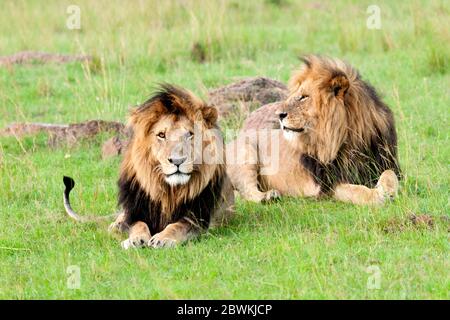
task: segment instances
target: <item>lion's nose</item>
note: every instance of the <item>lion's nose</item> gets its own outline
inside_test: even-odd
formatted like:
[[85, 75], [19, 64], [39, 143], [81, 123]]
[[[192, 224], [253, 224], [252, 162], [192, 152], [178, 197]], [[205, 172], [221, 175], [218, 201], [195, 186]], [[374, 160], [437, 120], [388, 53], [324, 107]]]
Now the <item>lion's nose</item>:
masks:
[[178, 166], [182, 164], [186, 161], [187, 157], [172, 157], [167, 160], [170, 162], [170, 163], [175, 165]]
[[287, 117], [288, 113], [284, 112], [280, 113], [279, 114], [279, 119], [282, 120]]

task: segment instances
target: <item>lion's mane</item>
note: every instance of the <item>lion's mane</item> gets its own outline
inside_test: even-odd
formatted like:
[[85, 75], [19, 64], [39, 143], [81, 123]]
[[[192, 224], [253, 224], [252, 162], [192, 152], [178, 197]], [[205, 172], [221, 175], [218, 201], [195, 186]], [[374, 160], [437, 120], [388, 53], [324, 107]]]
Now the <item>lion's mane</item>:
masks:
[[[320, 90], [322, 100], [319, 107], [319, 119], [315, 134], [306, 146], [300, 160], [303, 165], [314, 177], [316, 182], [320, 184], [323, 192], [329, 191], [338, 183], [346, 183], [361, 184], [370, 187], [374, 186], [381, 173], [385, 170], [390, 169], [400, 176], [397, 154], [397, 137], [393, 114], [386, 104], [380, 99], [375, 89], [368, 83], [362, 80], [361, 76], [354, 68], [340, 60], [314, 56], [303, 57], [304, 67], [291, 78], [289, 86], [292, 91], [307, 77], [313, 78], [316, 84], [316, 90]], [[348, 82], [344, 83], [348, 88], [344, 96], [345, 113], [340, 114], [335, 112], [333, 104], [338, 102], [327, 92], [331, 89], [339, 90], [340, 81], [333, 83], [329, 83], [330, 79], [341, 79]]]
[[[225, 172], [224, 164], [198, 164], [189, 182], [185, 185], [173, 187], [165, 183], [161, 172], [157, 170], [156, 159], [152, 159], [146, 145], [146, 138], [154, 124], [158, 122], [162, 115], [185, 116], [192, 122], [201, 123], [204, 130], [211, 129], [217, 129], [217, 111], [187, 91], [170, 85], [163, 85], [160, 91], [132, 112], [129, 123], [132, 128], [133, 134], [122, 163], [119, 181], [119, 204], [127, 214], [128, 224], [137, 221], [144, 221], [149, 227], [151, 234], [159, 232], [169, 224], [184, 218], [189, 219], [202, 227], [209, 227], [211, 216], [219, 200], [224, 180]], [[216, 143], [210, 140], [203, 143]]]

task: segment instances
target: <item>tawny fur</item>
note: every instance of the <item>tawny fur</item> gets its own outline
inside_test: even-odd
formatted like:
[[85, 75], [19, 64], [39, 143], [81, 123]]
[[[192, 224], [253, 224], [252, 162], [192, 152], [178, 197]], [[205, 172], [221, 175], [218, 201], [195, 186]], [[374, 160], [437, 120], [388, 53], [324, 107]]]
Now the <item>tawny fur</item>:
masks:
[[[267, 200], [267, 192], [273, 193], [277, 190], [281, 195], [304, 196], [316, 196], [333, 193], [337, 185], [363, 185], [369, 188], [375, 187], [377, 180], [385, 170], [393, 170], [398, 177], [400, 173], [397, 156], [397, 141], [394, 121], [392, 113], [369, 84], [363, 80], [354, 68], [340, 60], [315, 56], [307, 56], [301, 69], [294, 73], [289, 82], [290, 94], [286, 101], [264, 106], [254, 112], [246, 121], [238, 139], [227, 145], [228, 170], [234, 186], [249, 200], [262, 201]], [[241, 143], [252, 130], [259, 132], [270, 130], [279, 136], [279, 146], [274, 146], [270, 139], [249, 137], [249, 142]], [[236, 149], [248, 159], [258, 159], [254, 164], [232, 162], [237, 158]], [[272, 165], [279, 159], [278, 171], [268, 174], [260, 173]], [[280, 149], [269, 154], [263, 152], [267, 150]], [[294, 130], [282, 130], [281, 126]], [[355, 190], [349, 187], [348, 191]]]

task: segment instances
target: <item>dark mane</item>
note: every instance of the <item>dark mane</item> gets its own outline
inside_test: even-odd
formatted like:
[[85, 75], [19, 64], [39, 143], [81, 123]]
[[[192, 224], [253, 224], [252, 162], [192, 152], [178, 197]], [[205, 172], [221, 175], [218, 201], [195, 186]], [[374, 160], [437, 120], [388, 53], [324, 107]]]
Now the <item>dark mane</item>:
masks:
[[386, 133], [376, 127], [376, 132], [372, 137], [368, 146], [361, 149], [352, 149], [344, 143], [334, 160], [328, 164], [324, 164], [311, 155], [303, 154], [300, 159], [300, 163], [312, 174], [315, 180], [321, 187], [321, 193], [328, 193], [333, 190], [336, 185], [340, 183], [346, 183], [364, 185], [371, 188], [375, 186], [380, 176], [384, 171], [389, 169], [394, 171], [399, 178], [401, 178], [401, 171], [398, 163], [397, 150], [397, 137], [394, 120], [392, 113], [386, 105], [380, 101], [373, 88], [369, 86], [372, 90], [370, 95], [375, 95], [381, 112], [385, 113], [388, 123], [388, 129]]
[[127, 178], [123, 174], [118, 181], [119, 191], [119, 204], [125, 211], [127, 218], [127, 224], [131, 225], [139, 220], [145, 222], [148, 226], [152, 235], [161, 231], [169, 224], [178, 221], [183, 218], [188, 218], [200, 227], [205, 229], [209, 227], [211, 216], [218, 203], [224, 182], [224, 177], [221, 173], [214, 177], [203, 190], [195, 198], [182, 203], [175, 208], [169, 216], [169, 220], [161, 212], [161, 203], [152, 199], [139, 184], [134, 177]]
[[138, 113], [146, 111], [153, 106], [156, 102], [160, 102], [166, 109], [166, 112], [170, 114], [179, 114], [188, 115], [190, 110], [185, 106], [194, 107], [195, 105], [192, 101], [192, 97], [183, 89], [174, 85], [166, 83], [160, 83], [152, 96], [139, 106], [137, 107], [136, 112]]

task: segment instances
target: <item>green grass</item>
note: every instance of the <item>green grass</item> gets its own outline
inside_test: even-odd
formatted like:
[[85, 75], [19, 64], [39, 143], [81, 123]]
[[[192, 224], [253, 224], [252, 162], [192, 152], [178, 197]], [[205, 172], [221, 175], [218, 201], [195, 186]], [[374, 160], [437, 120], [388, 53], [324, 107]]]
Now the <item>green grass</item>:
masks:
[[[72, 175], [78, 183], [73, 195], [74, 207], [81, 212], [105, 215], [116, 210], [116, 183], [120, 159], [101, 161], [100, 150], [104, 137], [69, 148], [49, 149], [44, 136], [22, 138], [0, 138], [0, 298], [80, 298], [84, 299], [107, 298], [251, 298], [320, 298], [383, 299], [450, 298], [449, 253], [449, 109], [450, 7], [448, 1], [376, 1], [381, 10], [382, 27], [379, 31], [366, 29], [366, 9], [373, 1], [331, 1], [322, 3], [310, 1], [128, 1], [77, 1], [81, 8], [81, 31], [66, 29], [66, 7], [74, 1], [4, 1], [0, 12], [0, 52], [5, 55], [24, 50], [35, 50], [62, 53], [87, 53], [95, 56], [95, 62], [88, 66], [79, 64], [15, 66], [0, 69], [0, 128], [16, 121], [55, 122], [66, 123], [95, 118], [124, 121], [129, 107], [146, 99], [158, 81], [174, 82], [204, 96], [208, 89], [247, 76], [263, 75], [286, 82], [292, 71], [299, 66], [298, 56], [305, 53], [319, 53], [342, 58], [352, 63], [380, 91], [395, 114], [399, 137], [400, 162], [405, 175], [399, 199], [381, 208], [358, 207], [327, 200], [285, 199], [273, 205], [256, 205], [238, 200], [236, 216], [229, 227], [213, 230], [198, 240], [172, 250], [121, 250], [118, 238], [108, 235], [105, 224], [77, 224], [67, 219], [62, 206], [62, 175]], [[72, 265], [80, 266], [81, 289], [68, 289], [66, 269]], [[433, 227], [420, 227], [407, 222], [410, 213], [431, 215], [435, 222]], [[381, 273], [380, 289], [370, 290], [367, 285], [370, 275], [366, 271], [369, 266], [377, 266]], [[205, 55], [203, 63], [190, 52], [195, 43], [202, 47]], [[228, 129], [238, 125], [232, 121], [226, 121]]]

